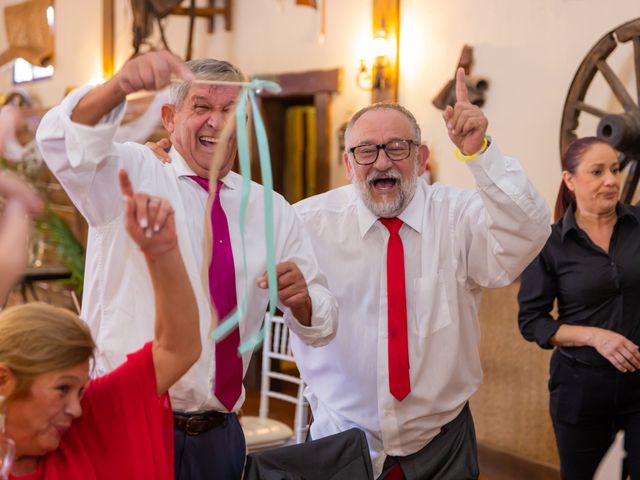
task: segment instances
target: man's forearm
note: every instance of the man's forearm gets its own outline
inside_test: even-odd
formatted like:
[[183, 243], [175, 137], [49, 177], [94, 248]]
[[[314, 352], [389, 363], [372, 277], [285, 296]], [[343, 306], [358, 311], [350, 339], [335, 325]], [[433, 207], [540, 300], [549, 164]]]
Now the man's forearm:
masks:
[[126, 95], [119, 85], [117, 80], [113, 79], [95, 88], [85, 95], [78, 103], [73, 110], [71, 116], [72, 121], [78, 123], [91, 126], [96, 125], [102, 117], [119, 105], [126, 99]]

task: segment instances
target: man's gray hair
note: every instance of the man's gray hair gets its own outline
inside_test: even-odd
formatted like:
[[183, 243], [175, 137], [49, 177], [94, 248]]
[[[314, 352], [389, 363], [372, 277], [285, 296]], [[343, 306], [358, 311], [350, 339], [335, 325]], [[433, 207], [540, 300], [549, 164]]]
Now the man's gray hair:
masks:
[[368, 112], [373, 110], [388, 109], [395, 110], [403, 114], [410, 122], [414, 131], [416, 137], [414, 140], [420, 143], [421, 141], [421, 131], [416, 119], [410, 111], [398, 103], [380, 102], [365, 107], [354, 114], [349, 121], [345, 130], [344, 139], [345, 151], [348, 151], [348, 145], [347, 140], [351, 130], [359, 118]]
[[[210, 80], [237, 81], [243, 82], [247, 80], [245, 76], [237, 67], [226, 61], [211, 59], [195, 59], [187, 62], [186, 65], [194, 75], [195, 79]], [[192, 85], [192, 81], [184, 81], [171, 84], [169, 96], [169, 103], [173, 104], [177, 109], [181, 107]]]

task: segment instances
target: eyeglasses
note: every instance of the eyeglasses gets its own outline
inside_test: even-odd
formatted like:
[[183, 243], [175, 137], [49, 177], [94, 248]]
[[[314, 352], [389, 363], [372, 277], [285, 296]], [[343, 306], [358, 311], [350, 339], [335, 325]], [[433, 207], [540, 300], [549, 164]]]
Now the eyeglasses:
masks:
[[375, 163], [382, 148], [385, 152], [386, 156], [393, 161], [400, 161], [409, 157], [412, 145], [418, 145], [418, 142], [410, 140], [394, 140], [384, 144], [369, 144], [356, 146], [349, 149], [355, 160], [360, 165], [369, 165]]

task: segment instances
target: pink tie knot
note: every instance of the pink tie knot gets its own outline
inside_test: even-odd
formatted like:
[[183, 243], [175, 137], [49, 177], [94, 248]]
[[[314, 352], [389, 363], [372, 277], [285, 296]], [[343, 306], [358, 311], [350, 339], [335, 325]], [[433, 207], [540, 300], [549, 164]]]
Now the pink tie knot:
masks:
[[[195, 181], [198, 185], [204, 189], [204, 190], [209, 191], [209, 179], [195, 175], [191, 175], [188, 177]], [[221, 180], [217, 180], [217, 188], [216, 192], [218, 193], [220, 191], [222, 184]]]

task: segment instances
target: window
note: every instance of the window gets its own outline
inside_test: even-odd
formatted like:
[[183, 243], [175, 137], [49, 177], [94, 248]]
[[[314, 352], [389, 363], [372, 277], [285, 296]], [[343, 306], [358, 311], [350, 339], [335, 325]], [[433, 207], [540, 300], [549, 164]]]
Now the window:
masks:
[[[17, 58], [14, 63], [13, 68], [13, 82], [17, 84], [50, 77], [54, 74], [54, 67], [51, 65], [44, 67], [35, 66], [21, 58]], [[46, 11], [47, 17], [47, 22], [50, 28], [53, 29], [54, 21], [54, 10], [53, 6], [49, 6]]]

